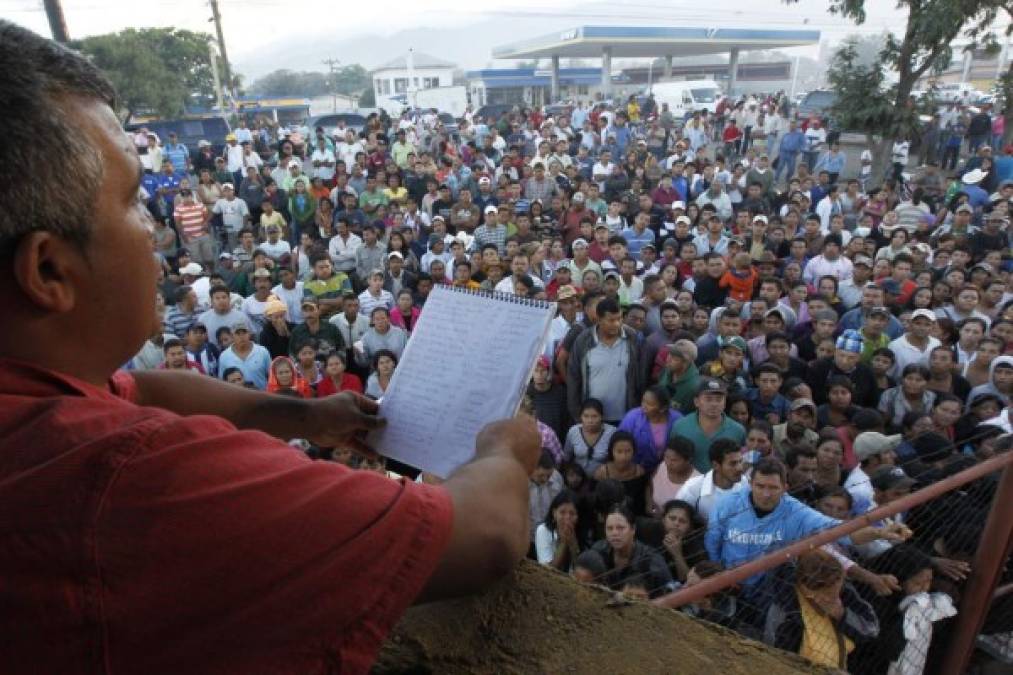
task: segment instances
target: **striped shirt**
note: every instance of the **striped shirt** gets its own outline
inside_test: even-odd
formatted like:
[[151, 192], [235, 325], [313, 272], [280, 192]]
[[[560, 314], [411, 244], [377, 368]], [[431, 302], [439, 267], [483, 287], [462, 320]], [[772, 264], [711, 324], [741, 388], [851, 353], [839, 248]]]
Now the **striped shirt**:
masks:
[[176, 306], [170, 306], [166, 312], [163, 321], [163, 332], [172, 334], [181, 339], [185, 338], [186, 334], [189, 329], [197, 320], [197, 313], [193, 312], [187, 313], [182, 311]]
[[183, 235], [185, 242], [200, 237], [208, 233], [206, 226], [207, 208], [201, 203], [194, 203], [189, 205], [185, 204], [181, 204], [177, 206], [174, 212], [174, 218]]

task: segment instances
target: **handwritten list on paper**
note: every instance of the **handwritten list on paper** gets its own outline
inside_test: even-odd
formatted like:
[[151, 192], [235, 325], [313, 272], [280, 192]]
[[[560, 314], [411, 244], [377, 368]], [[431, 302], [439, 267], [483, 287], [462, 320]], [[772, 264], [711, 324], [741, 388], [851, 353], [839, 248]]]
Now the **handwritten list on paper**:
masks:
[[438, 286], [430, 295], [379, 408], [387, 421], [387, 425], [368, 439], [379, 453], [443, 477], [474, 457], [476, 435], [486, 424], [515, 414], [535, 360], [542, 349], [556, 305], [537, 301], [519, 302], [509, 298], [458, 291]]

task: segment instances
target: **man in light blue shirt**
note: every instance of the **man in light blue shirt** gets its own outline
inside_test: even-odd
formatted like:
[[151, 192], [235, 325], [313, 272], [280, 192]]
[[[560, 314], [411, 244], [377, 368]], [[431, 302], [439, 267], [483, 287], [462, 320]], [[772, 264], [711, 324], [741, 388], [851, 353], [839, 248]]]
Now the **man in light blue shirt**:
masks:
[[[840, 525], [842, 521], [828, 517], [786, 494], [787, 476], [785, 465], [776, 459], [766, 458], [759, 461], [753, 469], [749, 489], [730, 493], [719, 499], [710, 517], [705, 538], [705, 546], [710, 559], [723, 564], [726, 570], [739, 566], [818, 532]], [[879, 539], [897, 542], [908, 538], [912, 532], [901, 524], [897, 523], [881, 527], [866, 527], [835, 540], [845, 546], [860, 545]], [[754, 601], [768, 602], [755, 592], [765, 574], [759, 573], [743, 581], [743, 597], [754, 595]]]
[[178, 141], [176, 132], [169, 132], [168, 136], [168, 140], [163, 149], [163, 157], [171, 161], [175, 170], [182, 174], [187, 173], [191, 170], [190, 155], [188, 148], [183, 144]]
[[271, 356], [266, 348], [252, 342], [249, 323], [245, 320], [235, 322], [232, 326], [233, 342], [221, 355], [219, 361], [219, 377], [224, 377], [224, 373], [230, 368], [237, 367], [243, 374], [244, 380], [260, 390], [266, 390], [271, 362]]
[[841, 152], [838, 144], [834, 144], [830, 146], [829, 151], [825, 153], [818, 159], [815, 169], [816, 172], [825, 171], [829, 174], [830, 183], [836, 183], [840, 175], [844, 170], [847, 159], [846, 153]]

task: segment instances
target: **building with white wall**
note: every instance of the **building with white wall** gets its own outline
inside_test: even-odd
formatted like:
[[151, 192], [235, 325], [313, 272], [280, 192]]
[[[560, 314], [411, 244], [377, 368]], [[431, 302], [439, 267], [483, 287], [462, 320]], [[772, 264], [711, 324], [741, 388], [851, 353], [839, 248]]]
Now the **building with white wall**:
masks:
[[413, 52], [411, 61], [412, 68], [409, 74], [409, 54], [404, 54], [375, 68], [372, 72], [373, 87], [377, 98], [406, 94], [410, 89], [419, 90], [451, 86], [453, 82], [453, 74], [456, 64], [419, 52]]

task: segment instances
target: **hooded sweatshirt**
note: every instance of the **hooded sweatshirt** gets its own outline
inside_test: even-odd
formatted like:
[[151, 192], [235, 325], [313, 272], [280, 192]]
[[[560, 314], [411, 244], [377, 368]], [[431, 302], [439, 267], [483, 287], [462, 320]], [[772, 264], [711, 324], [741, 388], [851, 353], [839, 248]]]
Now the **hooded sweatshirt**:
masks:
[[1003, 403], [1003, 407], [1008, 406], [1010, 402], [1010, 392], [1001, 392], [995, 383], [995, 370], [999, 364], [1004, 364], [1009, 367], [1013, 367], [1013, 356], [1002, 355], [995, 358], [991, 363], [989, 369], [989, 381], [972, 389], [967, 400], [967, 409], [969, 409], [969, 402], [973, 400], [977, 395], [985, 393], [993, 394], [999, 397]]
[[[783, 495], [776, 508], [760, 518], [751, 502], [751, 490], [741, 490], [724, 496], [716, 505], [710, 517], [705, 538], [705, 545], [710, 559], [722, 563], [726, 569], [733, 568], [815, 533], [838, 525], [843, 522], [826, 516], [788, 495]], [[763, 579], [762, 573], [748, 577], [743, 586], [753, 587]], [[851, 545], [850, 537], [843, 537], [837, 541], [846, 547]]]

